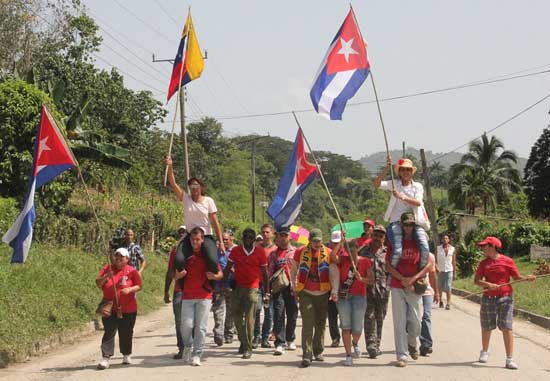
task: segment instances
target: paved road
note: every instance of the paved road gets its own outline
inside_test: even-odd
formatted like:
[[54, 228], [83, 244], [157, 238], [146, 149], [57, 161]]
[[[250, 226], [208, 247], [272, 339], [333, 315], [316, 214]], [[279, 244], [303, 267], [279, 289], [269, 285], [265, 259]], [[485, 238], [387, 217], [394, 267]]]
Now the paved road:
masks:
[[489, 364], [480, 364], [476, 362], [480, 345], [480, 338], [478, 318], [478, 305], [456, 298], [455, 308], [450, 311], [435, 309], [433, 314], [435, 346], [431, 357], [410, 362], [408, 367], [401, 369], [391, 366], [394, 359], [391, 316], [387, 317], [382, 345], [383, 355], [374, 361], [365, 357], [355, 361], [355, 366], [350, 368], [342, 366], [343, 348], [326, 348], [324, 363], [315, 363], [312, 367], [305, 369], [298, 368], [301, 354], [300, 346], [296, 352], [287, 352], [282, 356], [274, 357], [269, 349], [258, 349], [250, 360], [243, 360], [236, 354], [238, 343], [216, 347], [212, 342], [212, 337], [208, 336], [202, 367], [192, 367], [171, 359], [175, 344], [175, 336], [173, 332], [171, 307], [167, 306], [145, 317], [138, 317], [134, 345], [134, 364], [130, 366], [120, 365], [120, 354], [113, 358], [110, 369], [103, 371], [94, 370], [99, 357], [100, 333], [79, 343], [25, 363], [0, 370], [0, 381], [15, 380], [129, 380], [136, 381], [153, 379], [188, 380], [294, 380], [321, 380], [339, 378], [350, 380], [363, 380], [373, 377], [386, 380], [478, 380], [550, 380], [550, 332], [523, 321], [515, 321], [516, 343], [516, 359], [520, 367], [518, 371], [504, 370], [504, 353], [501, 335], [494, 334]]

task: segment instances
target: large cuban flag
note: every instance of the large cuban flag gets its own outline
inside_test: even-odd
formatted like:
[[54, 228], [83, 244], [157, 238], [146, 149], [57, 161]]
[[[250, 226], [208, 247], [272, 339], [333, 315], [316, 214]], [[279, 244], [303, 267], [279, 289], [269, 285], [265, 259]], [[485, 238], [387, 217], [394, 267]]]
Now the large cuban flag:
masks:
[[2, 241], [10, 245], [14, 251], [12, 257], [11, 263], [24, 263], [28, 255], [32, 239], [32, 230], [34, 221], [36, 217], [34, 202], [34, 195], [36, 190], [53, 180], [57, 176], [66, 170], [76, 165], [76, 161], [60, 132], [53, 118], [44, 105], [42, 111], [40, 124], [34, 150], [33, 164], [28, 195], [26, 201], [20, 214], [13, 225], [3, 236]]
[[267, 211], [268, 215], [273, 219], [276, 229], [278, 229], [283, 226], [288, 227], [295, 221], [300, 211], [303, 199], [302, 196], [303, 191], [308, 187], [318, 174], [318, 170], [317, 166], [308, 162], [304, 148], [304, 144], [302, 130], [299, 128], [291, 155], [290, 159], [281, 179], [277, 192], [272, 202]]
[[366, 46], [362, 38], [352, 10], [350, 10], [346, 18], [333, 40], [322, 62], [311, 89], [310, 96], [314, 107], [317, 112], [331, 120], [341, 120], [344, 109], [348, 100], [353, 97], [368, 75], [370, 70], [370, 65], [367, 58]]

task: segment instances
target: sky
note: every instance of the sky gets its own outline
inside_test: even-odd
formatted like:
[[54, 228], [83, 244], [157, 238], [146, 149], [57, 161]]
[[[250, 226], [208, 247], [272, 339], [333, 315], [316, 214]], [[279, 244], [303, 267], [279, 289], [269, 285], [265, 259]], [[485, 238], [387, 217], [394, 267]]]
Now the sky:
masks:
[[[82, 3], [101, 28], [103, 44], [96, 63], [105, 70], [115, 67], [124, 74], [127, 86], [136, 90], [150, 90], [164, 105], [172, 66], [167, 62], [152, 63], [152, 54], [158, 59], [174, 59], [187, 12], [190, 6], [200, 47], [208, 52], [203, 76], [187, 85], [186, 117], [191, 121], [207, 116], [218, 118], [223, 124], [226, 136], [253, 134], [276, 136], [293, 141], [298, 128], [291, 114], [241, 118], [245, 116], [306, 110], [297, 114], [306, 136], [315, 150], [326, 150], [356, 158], [386, 149], [376, 103], [348, 106], [341, 121], [328, 121], [314, 112], [309, 96], [310, 86], [329, 45], [349, 10], [349, 2], [337, 0], [280, 0], [276, 1], [216, 0], [185, 1], [165, 0], [83, 0]], [[550, 1], [470, 0], [452, 1], [422, 0], [372, 0], [352, 2], [362, 34], [368, 45], [368, 55], [380, 99], [434, 90], [513, 75], [533, 74], [550, 69], [550, 50], [548, 46]], [[460, 147], [550, 94], [550, 72], [485, 85], [380, 103], [390, 149], [400, 148], [403, 141], [409, 146], [438, 152], [467, 151], [467, 146]], [[527, 158], [532, 146], [550, 122], [550, 98], [494, 131], [506, 147]], [[372, 85], [369, 77], [350, 103], [375, 100]], [[176, 99], [174, 96], [166, 107], [170, 112], [160, 128], [171, 130]]]

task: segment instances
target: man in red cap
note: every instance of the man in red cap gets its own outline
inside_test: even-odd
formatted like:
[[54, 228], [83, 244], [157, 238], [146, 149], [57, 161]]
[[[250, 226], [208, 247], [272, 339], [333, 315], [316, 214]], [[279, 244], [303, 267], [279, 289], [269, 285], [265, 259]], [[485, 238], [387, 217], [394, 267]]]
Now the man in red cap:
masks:
[[517, 369], [518, 365], [513, 360], [513, 335], [512, 331], [513, 309], [512, 287], [508, 284], [511, 279], [533, 281], [537, 278], [533, 275], [521, 276], [513, 260], [497, 251], [502, 247], [501, 241], [495, 237], [488, 236], [477, 245], [482, 248], [485, 258], [480, 263], [475, 274], [475, 283], [486, 290], [481, 300], [480, 319], [482, 334], [482, 350], [480, 351], [479, 362], [484, 363], [488, 362], [489, 355], [488, 350], [492, 330], [498, 327], [502, 332], [505, 346], [506, 356], [505, 368], [510, 369]]
[[357, 246], [358, 250], [359, 249], [364, 246], [369, 245], [372, 239], [373, 230], [376, 222], [370, 219], [366, 219], [363, 223], [364, 231], [360, 238], [358, 238], [356, 242]]

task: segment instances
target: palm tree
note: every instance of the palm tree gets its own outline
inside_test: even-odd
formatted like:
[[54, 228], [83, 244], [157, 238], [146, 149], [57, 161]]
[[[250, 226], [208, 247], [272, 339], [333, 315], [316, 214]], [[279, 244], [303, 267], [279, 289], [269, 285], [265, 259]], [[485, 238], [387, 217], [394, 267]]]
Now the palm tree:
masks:
[[482, 206], [486, 215], [490, 206], [492, 210], [496, 210], [496, 204], [506, 198], [507, 193], [518, 191], [521, 187], [521, 181], [519, 173], [511, 164], [517, 162], [517, 157], [515, 153], [505, 149], [503, 143], [493, 135], [490, 140], [484, 133], [480, 140], [473, 141], [469, 146], [469, 152], [462, 156], [460, 163], [454, 164], [450, 169], [450, 177], [449, 198], [458, 206], [463, 206], [466, 212], [474, 214], [476, 207]]

